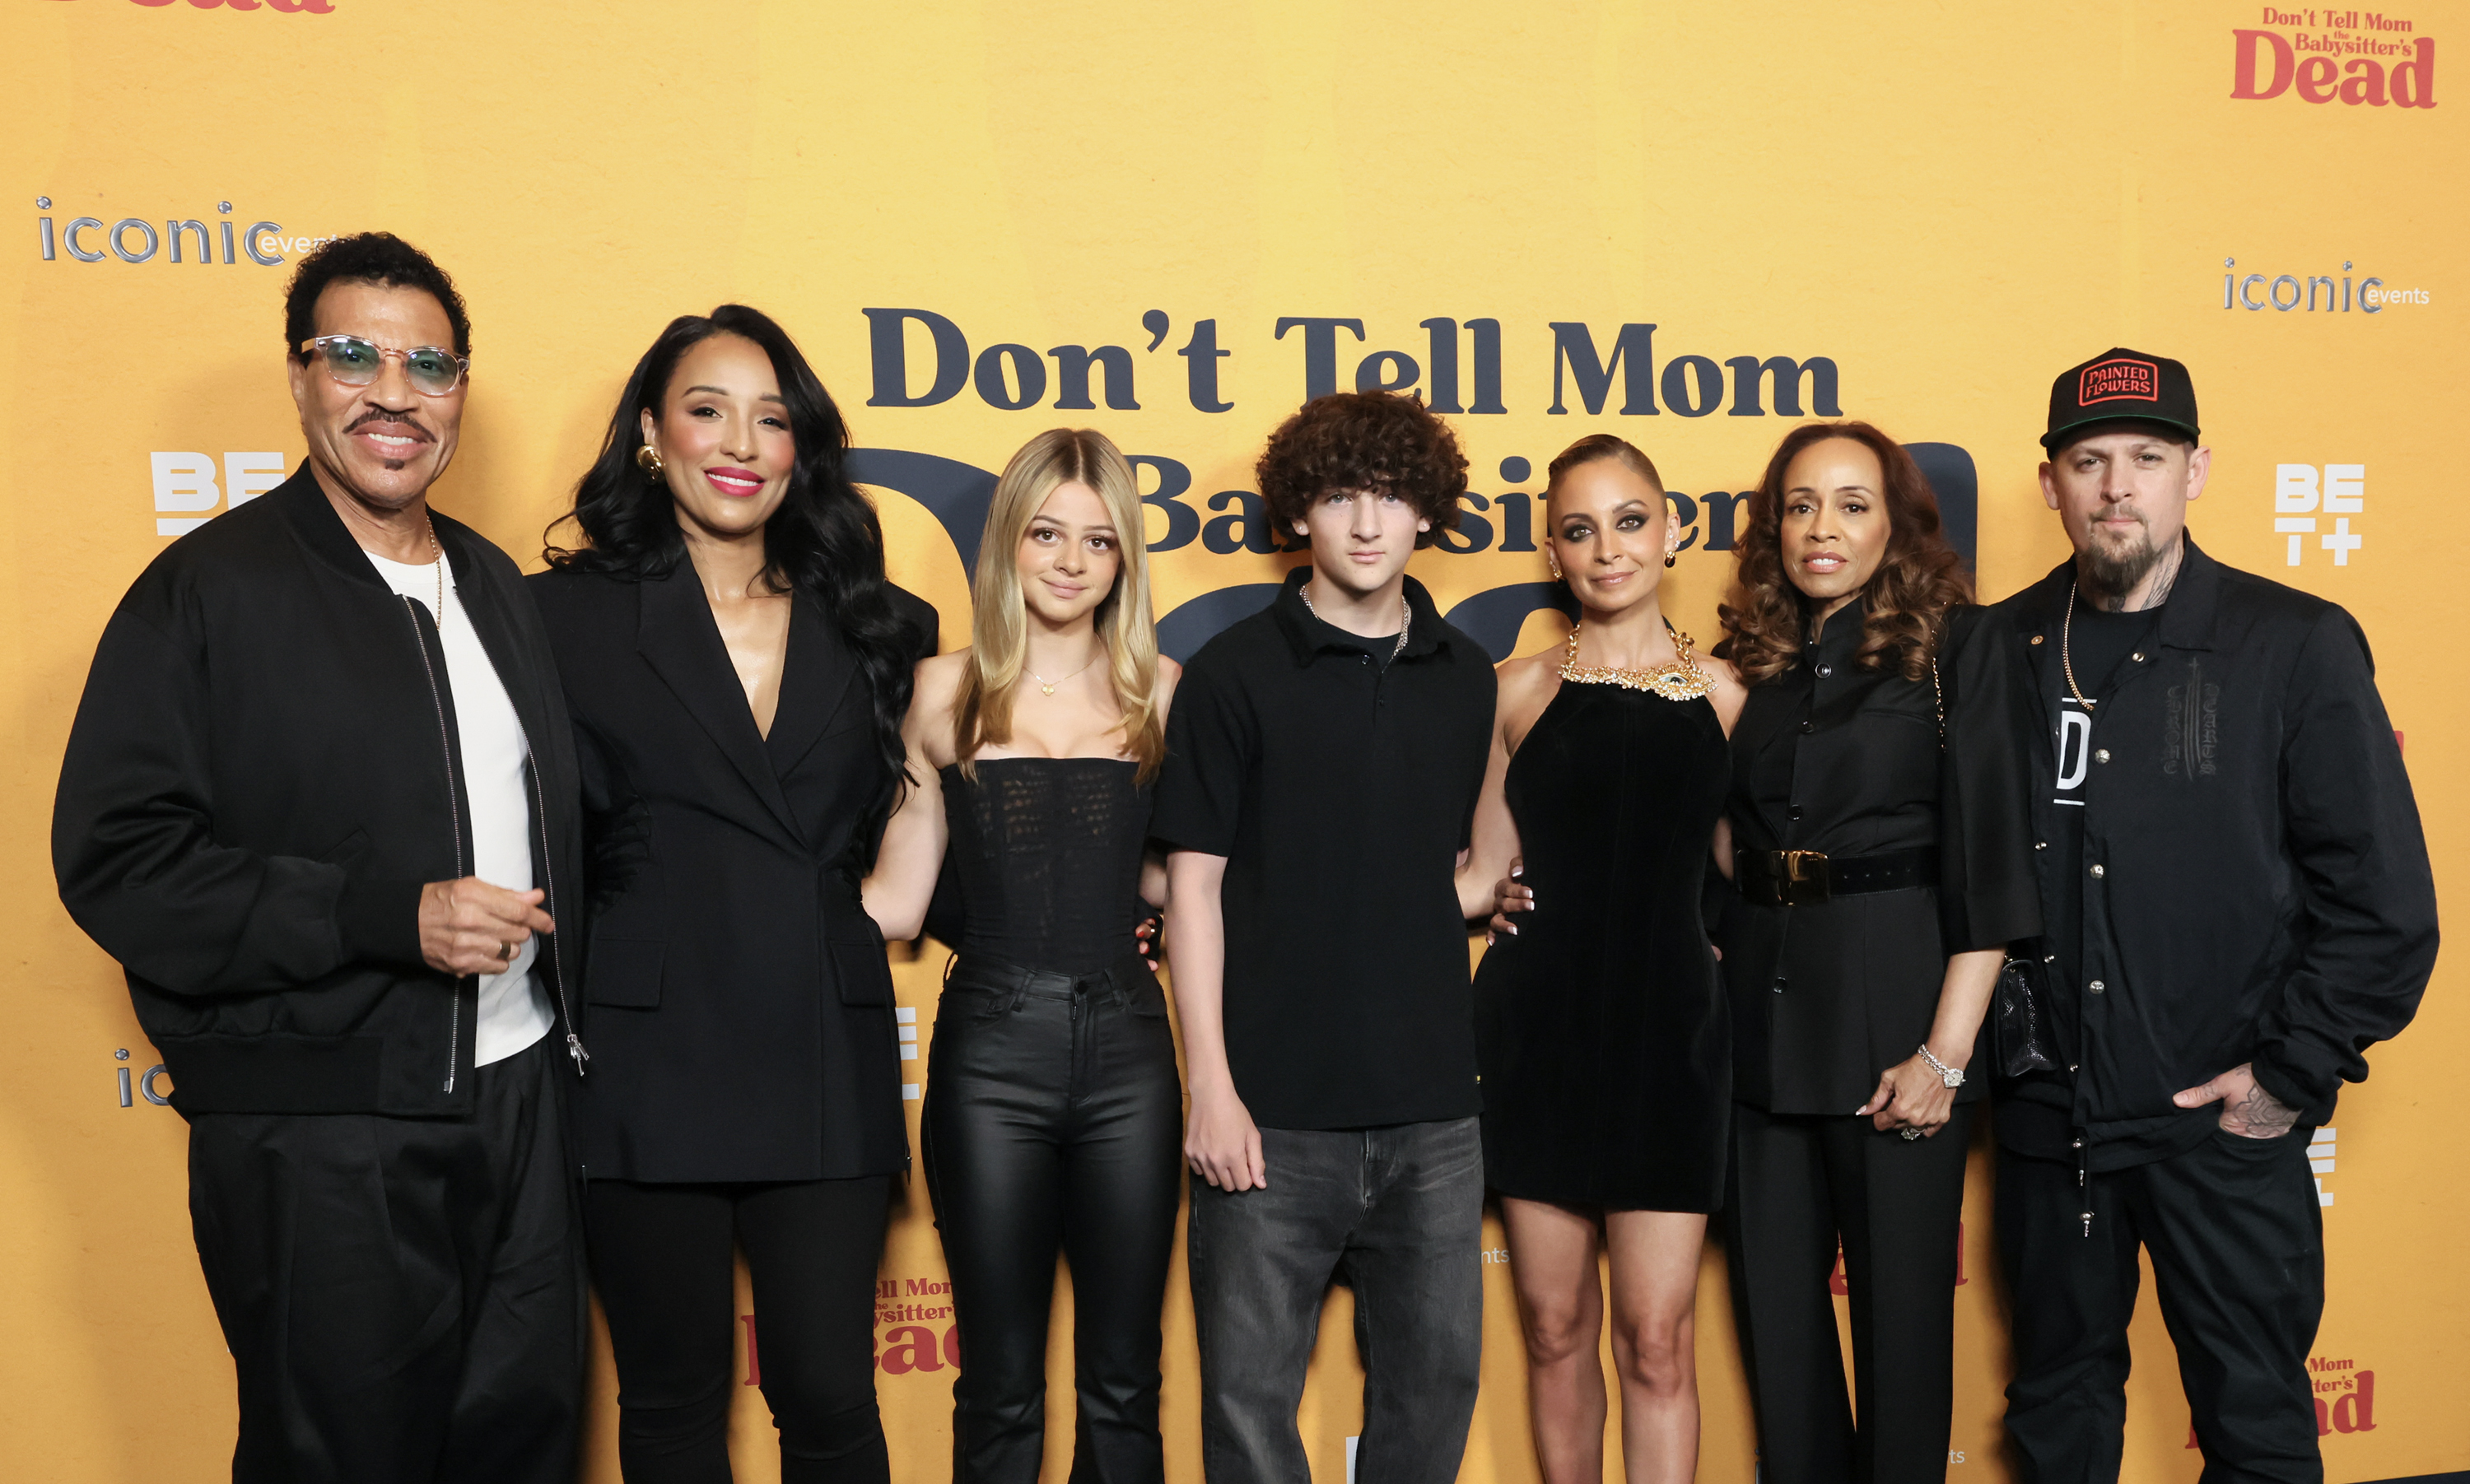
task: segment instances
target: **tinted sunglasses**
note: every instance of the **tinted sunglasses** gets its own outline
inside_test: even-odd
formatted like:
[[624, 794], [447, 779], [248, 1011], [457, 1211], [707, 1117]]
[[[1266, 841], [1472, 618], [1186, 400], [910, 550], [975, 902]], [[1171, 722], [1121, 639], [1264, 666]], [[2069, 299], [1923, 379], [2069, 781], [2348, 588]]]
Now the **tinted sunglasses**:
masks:
[[366, 386], [376, 380], [387, 357], [403, 360], [408, 381], [415, 392], [433, 398], [455, 390], [468, 371], [469, 359], [441, 347], [417, 347], [408, 350], [388, 349], [353, 335], [324, 335], [300, 343], [303, 355], [314, 355], [330, 377], [345, 386]]

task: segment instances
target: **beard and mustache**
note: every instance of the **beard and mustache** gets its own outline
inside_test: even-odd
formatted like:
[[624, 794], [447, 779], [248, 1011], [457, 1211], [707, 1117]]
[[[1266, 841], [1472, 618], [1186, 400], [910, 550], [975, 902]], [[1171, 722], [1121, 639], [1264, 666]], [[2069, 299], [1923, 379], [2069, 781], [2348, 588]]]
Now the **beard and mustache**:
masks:
[[2130, 592], [2162, 561], [2172, 548], [2153, 542], [2149, 521], [2133, 510], [2113, 510], [2105, 517], [2110, 519], [2123, 515], [2136, 522], [2134, 534], [2121, 538], [2104, 539], [2097, 524], [2080, 554], [2081, 572], [2087, 585], [2104, 593], [2120, 597]]

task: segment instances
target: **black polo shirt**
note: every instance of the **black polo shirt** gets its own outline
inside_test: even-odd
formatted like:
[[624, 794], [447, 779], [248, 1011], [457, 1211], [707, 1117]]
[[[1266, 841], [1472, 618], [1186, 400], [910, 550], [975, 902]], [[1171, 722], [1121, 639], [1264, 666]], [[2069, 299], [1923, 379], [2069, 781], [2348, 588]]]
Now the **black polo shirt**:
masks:
[[1291, 1129], [1354, 1128], [1469, 1117], [1480, 1112], [1466, 934], [1454, 882], [1486, 762], [1497, 684], [1485, 650], [1445, 622], [1419, 582], [1404, 584], [1411, 616], [1405, 650], [1385, 665], [1393, 639], [1366, 640], [1317, 619], [1298, 597], [1310, 568], [1294, 570], [1270, 608], [1224, 630], [1189, 661], [1175, 698], [1151, 831], [1166, 847], [1225, 856], [1223, 1033], [1235, 1087], [1258, 1125]]

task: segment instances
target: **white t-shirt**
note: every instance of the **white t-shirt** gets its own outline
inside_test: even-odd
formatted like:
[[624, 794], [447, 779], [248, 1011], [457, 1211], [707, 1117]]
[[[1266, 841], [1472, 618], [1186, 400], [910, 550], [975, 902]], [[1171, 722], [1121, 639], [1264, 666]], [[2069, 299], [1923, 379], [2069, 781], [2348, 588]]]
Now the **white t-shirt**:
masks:
[[[446, 606], [442, 631], [474, 847], [471, 874], [508, 891], [524, 892], [534, 887], [529, 793], [524, 775], [529, 747], [516, 711], [461, 603], [450, 563], [445, 565]], [[480, 978], [476, 1066], [501, 1060], [528, 1048], [548, 1032], [554, 1020], [547, 996], [533, 974], [539, 939], [528, 937], [507, 968]], [[392, 591], [433, 610], [438, 592], [439, 566], [401, 564], [364, 552]]]

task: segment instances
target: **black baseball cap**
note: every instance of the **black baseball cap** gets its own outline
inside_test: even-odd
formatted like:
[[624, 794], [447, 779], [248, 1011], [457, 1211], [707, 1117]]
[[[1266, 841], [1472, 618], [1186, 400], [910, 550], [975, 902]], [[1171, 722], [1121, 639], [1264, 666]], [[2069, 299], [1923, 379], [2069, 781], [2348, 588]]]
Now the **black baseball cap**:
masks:
[[2191, 439], [2201, 439], [2197, 402], [2189, 373], [2181, 362], [2117, 346], [2061, 374], [2051, 390], [2047, 430], [2041, 440], [2045, 451], [2054, 453], [2068, 438], [2091, 425], [2122, 421], [2158, 424], [2182, 431]]

